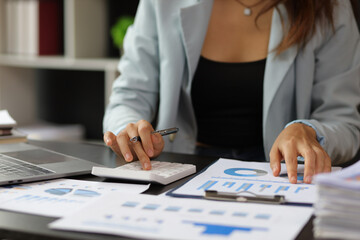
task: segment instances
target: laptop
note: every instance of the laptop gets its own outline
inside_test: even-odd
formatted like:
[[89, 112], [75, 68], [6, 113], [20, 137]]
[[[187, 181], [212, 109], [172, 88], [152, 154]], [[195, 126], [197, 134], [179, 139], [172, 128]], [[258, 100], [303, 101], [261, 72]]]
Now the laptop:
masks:
[[93, 166], [101, 166], [98, 164], [94, 163], [74, 157], [63, 154], [33, 145], [24, 143], [18, 143], [14, 144], [0, 144], [0, 185], [13, 184], [52, 179], [56, 178], [86, 174], [90, 174]]

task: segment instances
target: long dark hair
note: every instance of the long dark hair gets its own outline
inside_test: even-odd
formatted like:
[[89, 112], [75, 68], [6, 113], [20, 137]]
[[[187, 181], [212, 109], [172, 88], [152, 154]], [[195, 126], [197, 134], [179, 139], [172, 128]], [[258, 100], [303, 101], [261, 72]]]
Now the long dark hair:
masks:
[[[334, 0], [268, 0], [266, 5], [259, 13], [258, 17], [262, 14], [282, 3], [285, 5], [288, 14], [289, 22], [287, 27], [288, 31], [283, 40], [277, 48], [275, 52], [280, 53], [291, 46], [296, 45], [300, 47], [304, 46], [313, 35], [317, 29], [318, 23], [322, 26], [329, 25], [334, 29], [334, 22], [333, 11], [336, 6], [338, 1]], [[359, 20], [359, 11], [358, 0], [350, 0], [352, 5], [355, 17]]]

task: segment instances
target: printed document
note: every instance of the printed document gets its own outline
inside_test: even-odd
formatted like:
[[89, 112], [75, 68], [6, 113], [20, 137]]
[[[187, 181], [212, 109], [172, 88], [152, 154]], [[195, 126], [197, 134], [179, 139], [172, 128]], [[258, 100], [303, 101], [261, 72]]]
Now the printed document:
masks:
[[0, 187], [0, 209], [53, 217], [62, 217], [77, 210], [87, 204], [99, 198], [107, 193], [114, 192], [118, 194], [130, 194], [141, 193], [148, 189], [151, 184], [135, 184], [113, 183], [88, 181], [65, 179], [57, 179], [55, 180], [45, 181], [25, 184]]
[[[316, 189], [314, 184], [308, 184], [302, 183], [304, 170], [304, 165], [298, 165], [298, 184], [291, 184], [287, 178], [286, 164], [281, 164], [281, 172], [279, 177], [274, 177], [269, 162], [252, 162], [227, 159], [219, 159], [202, 173], [198, 175], [182, 186], [169, 193], [170, 196], [187, 197], [203, 197], [206, 190], [215, 190], [219, 192], [238, 193], [244, 193], [249, 196], [263, 195], [268, 196], [281, 195], [285, 196], [285, 201], [290, 203], [313, 204], [316, 199]], [[341, 168], [333, 168], [335, 170]]]
[[264, 205], [260, 204], [227, 202], [193, 199], [185, 199], [155, 196], [142, 194], [136, 195], [122, 195], [114, 193], [110, 193], [76, 212], [50, 224], [50, 228], [55, 229], [108, 234], [146, 239], [223, 239], [257, 239], [261, 240], [270, 239], [286, 240], [295, 238], [309, 219], [313, 210], [309, 207], [274, 205]]

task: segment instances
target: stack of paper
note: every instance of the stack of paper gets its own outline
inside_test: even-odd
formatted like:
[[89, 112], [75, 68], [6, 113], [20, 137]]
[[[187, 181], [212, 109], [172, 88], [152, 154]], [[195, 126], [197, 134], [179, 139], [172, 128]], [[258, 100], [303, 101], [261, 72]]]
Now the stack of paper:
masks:
[[318, 198], [315, 204], [315, 208], [314, 233], [315, 237], [324, 238], [351, 239], [359, 239], [360, 233], [360, 161], [355, 164], [340, 171], [326, 174], [321, 174], [315, 177], [315, 182], [317, 186]]

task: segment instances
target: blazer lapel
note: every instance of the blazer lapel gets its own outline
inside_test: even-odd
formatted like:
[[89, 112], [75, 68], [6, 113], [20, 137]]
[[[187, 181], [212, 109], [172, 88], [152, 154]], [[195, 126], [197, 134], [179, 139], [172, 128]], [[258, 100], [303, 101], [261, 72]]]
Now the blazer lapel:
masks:
[[201, 53], [203, 42], [205, 38], [207, 30], [208, 23], [211, 15], [213, 0], [205, 0], [180, 10], [180, 18], [182, 31], [181, 33], [182, 39], [184, 46], [188, 71], [188, 80], [185, 84], [187, 91], [190, 91], [192, 78], [196, 69], [197, 64]]
[[284, 51], [280, 55], [276, 55], [276, 52], [274, 50], [279, 44], [282, 40], [284, 35], [284, 31], [282, 28], [282, 26], [279, 10], [285, 22], [287, 21], [287, 15], [285, 7], [281, 4], [278, 8], [278, 10], [274, 10], [273, 16], [268, 50], [269, 54], [268, 53], [267, 59], [264, 77], [264, 97], [263, 101], [264, 103], [263, 110], [264, 122], [265, 124], [269, 109], [271, 105], [273, 99], [279, 87], [290, 67], [293, 63], [298, 51], [297, 46], [293, 46]]

